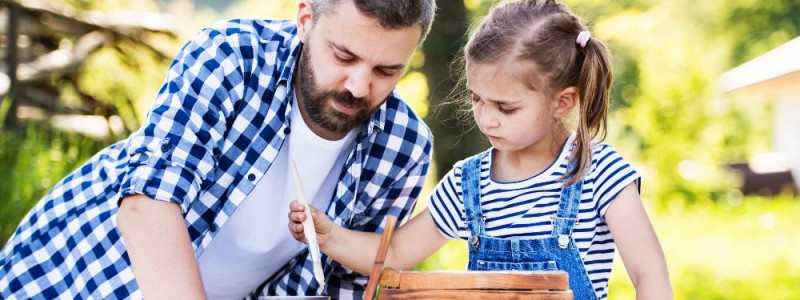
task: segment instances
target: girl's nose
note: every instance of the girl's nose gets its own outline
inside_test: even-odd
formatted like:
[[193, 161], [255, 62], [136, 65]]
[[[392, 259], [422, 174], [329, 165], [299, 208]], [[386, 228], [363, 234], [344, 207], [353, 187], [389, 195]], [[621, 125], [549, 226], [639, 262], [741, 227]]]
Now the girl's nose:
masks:
[[485, 129], [494, 128], [499, 126], [499, 122], [495, 116], [491, 113], [489, 109], [487, 109], [485, 104], [481, 104], [481, 105], [477, 107], [478, 120], [478, 124], [481, 128]]

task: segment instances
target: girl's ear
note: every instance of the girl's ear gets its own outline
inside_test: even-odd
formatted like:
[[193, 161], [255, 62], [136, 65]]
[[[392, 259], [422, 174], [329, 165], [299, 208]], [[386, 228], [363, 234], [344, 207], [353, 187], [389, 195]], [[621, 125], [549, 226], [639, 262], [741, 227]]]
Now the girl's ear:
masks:
[[578, 103], [579, 99], [578, 89], [576, 87], [572, 86], [566, 88], [558, 93], [556, 98], [557, 102], [554, 111], [554, 116], [560, 118], [564, 117], [569, 114], [573, 107]]
[[313, 12], [311, 6], [311, 2], [308, 0], [299, 0], [298, 3], [298, 11], [297, 18], [296, 22], [298, 30], [298, 34], [301, 40], [305, 43], [307, 42], [313, 25], [313, 17], [312, 19]]

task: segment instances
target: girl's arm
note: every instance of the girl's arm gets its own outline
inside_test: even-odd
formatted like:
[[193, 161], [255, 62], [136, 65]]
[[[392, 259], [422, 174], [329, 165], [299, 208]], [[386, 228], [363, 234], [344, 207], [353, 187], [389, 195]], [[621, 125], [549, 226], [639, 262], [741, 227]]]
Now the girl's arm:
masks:
[[608, 209], [605, 215], [606, 220], [630, 278], [636, 290], [637, 299], [672, 299], [673, 295], [666, 264], [665, 258], [657, 237], [646, 213], [634, 182], [623, 189]]
[[[312, 214], [317, 233], [320, 250], [339, 263], [359, 273], [368, 274], [372, 267], [380, 241], [380, 234], [356, 231], [340, 227], [329, 220], [326, 215], [312, 206]], [[427, 208], [398, 229], [393, 234], [385, 262], [385, 266], [396, 269], [407, 269], [416, 265], [440, 248], [447, 242], [447, 238], [438, 231]], [[297, 201], [293, 201], [290, 205], [289, 221], [289, 229], [295, 239], [301, 242], [306, 243], [302, 223], [305, 219], [304, 206]]]

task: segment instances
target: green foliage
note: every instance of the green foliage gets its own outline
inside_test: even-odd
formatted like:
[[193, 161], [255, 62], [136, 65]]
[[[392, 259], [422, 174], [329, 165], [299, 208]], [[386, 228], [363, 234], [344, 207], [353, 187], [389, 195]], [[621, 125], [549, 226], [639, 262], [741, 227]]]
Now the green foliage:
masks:
[[731, 61], [735, 64], [740, 64], [746, 61], [764, 53], [785, 42], [800, 35], [800, 9], [800, 1], [735, 1], [725, 5], [730, 5], [723, 15], [724, 26], [719, 27], [718, 33], [729, 36], [732, 42], [732, 50]]
[[[687, 206], [678, 205], [663, 211], [651, 210], [651, 218], [660, 239], [665, 254], [676, 299], [797, 299], [800, 295], [796, 283], [800, 276], [800, 260], [793, 249], [800, 249], [800, 221], [796, 217], [800, 212], [799, 199], [783, 196], [771, 199], [758, 197], [729, 197], [722, 203], [699, 203]], [[634, 291], [620, 258], [616, 256], [612, 270], [609, 299], [633, 299]]]
[[[745, 43], [740, 42], [739, 36], [757, 37], [752, 28], [742, 28], [731, 21], [754, 2], [748, 0], [699, 2], [686, 0], [654, 3], [648, 1], [632, 2], [616, 11], [610, 11], [592, 20], [594, 34], [609, 44], [615, 60], [615, 85], [612, 91], [614, 104], [610, 116], [609, 141], [617, 146], [626, 156], [639, 163], [638, 167], [644, 171], [644, 192], [646, 197], [653, 199], [661, 206], [677, 201], [685, 202], [714, 201], [735, 187], [736, 179], [722, 168], [726, 163], [744, 161], [757, 150], [768, 150], [770, 131], [768, 105], [759, 101], [738, 101], [730, 95], [722, 94], [716, 84], [720, 74], [740, 62], [735, 52], [762, 49], [762, 45], [777, 46], [773, 40], [749, 40]], [[755, 19], [767, 18], [775, 22], [792, 18], [792, 10], [748, 10], [749, 13], [768, 14]], [[594, 11], [599, 3], [589, 2], [575, 2], [575, 11]], [[783, 43], [796, 34], [797, 26], [787, 26], [780, 35]], [[795, 7], [786, 1], [778, 1], [785, 4], [774, 4], [769, 7]], [[731, 26], [741, 30], [732, 31]]]
[[0, 135], [0, 170], [0, 196], [0, 244], [5, 243], [9, 238], [21, 220], [35, 203], [53, 186], [70, 172], [87, 160], [109, 142], [101, 142], [78, 134], [62, 132], [49, 128], [31, 124], [26, 129], [19, 131], [2, 131]]

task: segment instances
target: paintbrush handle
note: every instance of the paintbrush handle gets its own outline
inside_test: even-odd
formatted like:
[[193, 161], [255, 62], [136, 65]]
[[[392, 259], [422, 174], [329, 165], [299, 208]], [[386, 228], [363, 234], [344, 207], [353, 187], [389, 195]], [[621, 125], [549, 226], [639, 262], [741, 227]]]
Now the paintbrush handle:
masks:
[[325, 284], [325, 279], [321, 261], [321, 255], [317, 238], [315, 225], [313, 220], [311, 207], [304, 194], [304, 191], [296, 165], [293, 159], [291, 162], [291, 172], [292, 172], [295, 184], [296, 194], [299, 202], [305, 206], [306, 220], [303, 222], [304, 232], [312, 259], [313, 269], [313, 274], [320, 286], [324, 288]]
[[396, 216], [388, 216], [385, 223], [384, 231], [381, 235], [380, 242], [373, 266], [370, 274], [368, 283], [363, 300], [373, 300], [376, 290], [388, 251], [389, 245], [391, 241], [391, 237], [395, 228], [396, 220]]

